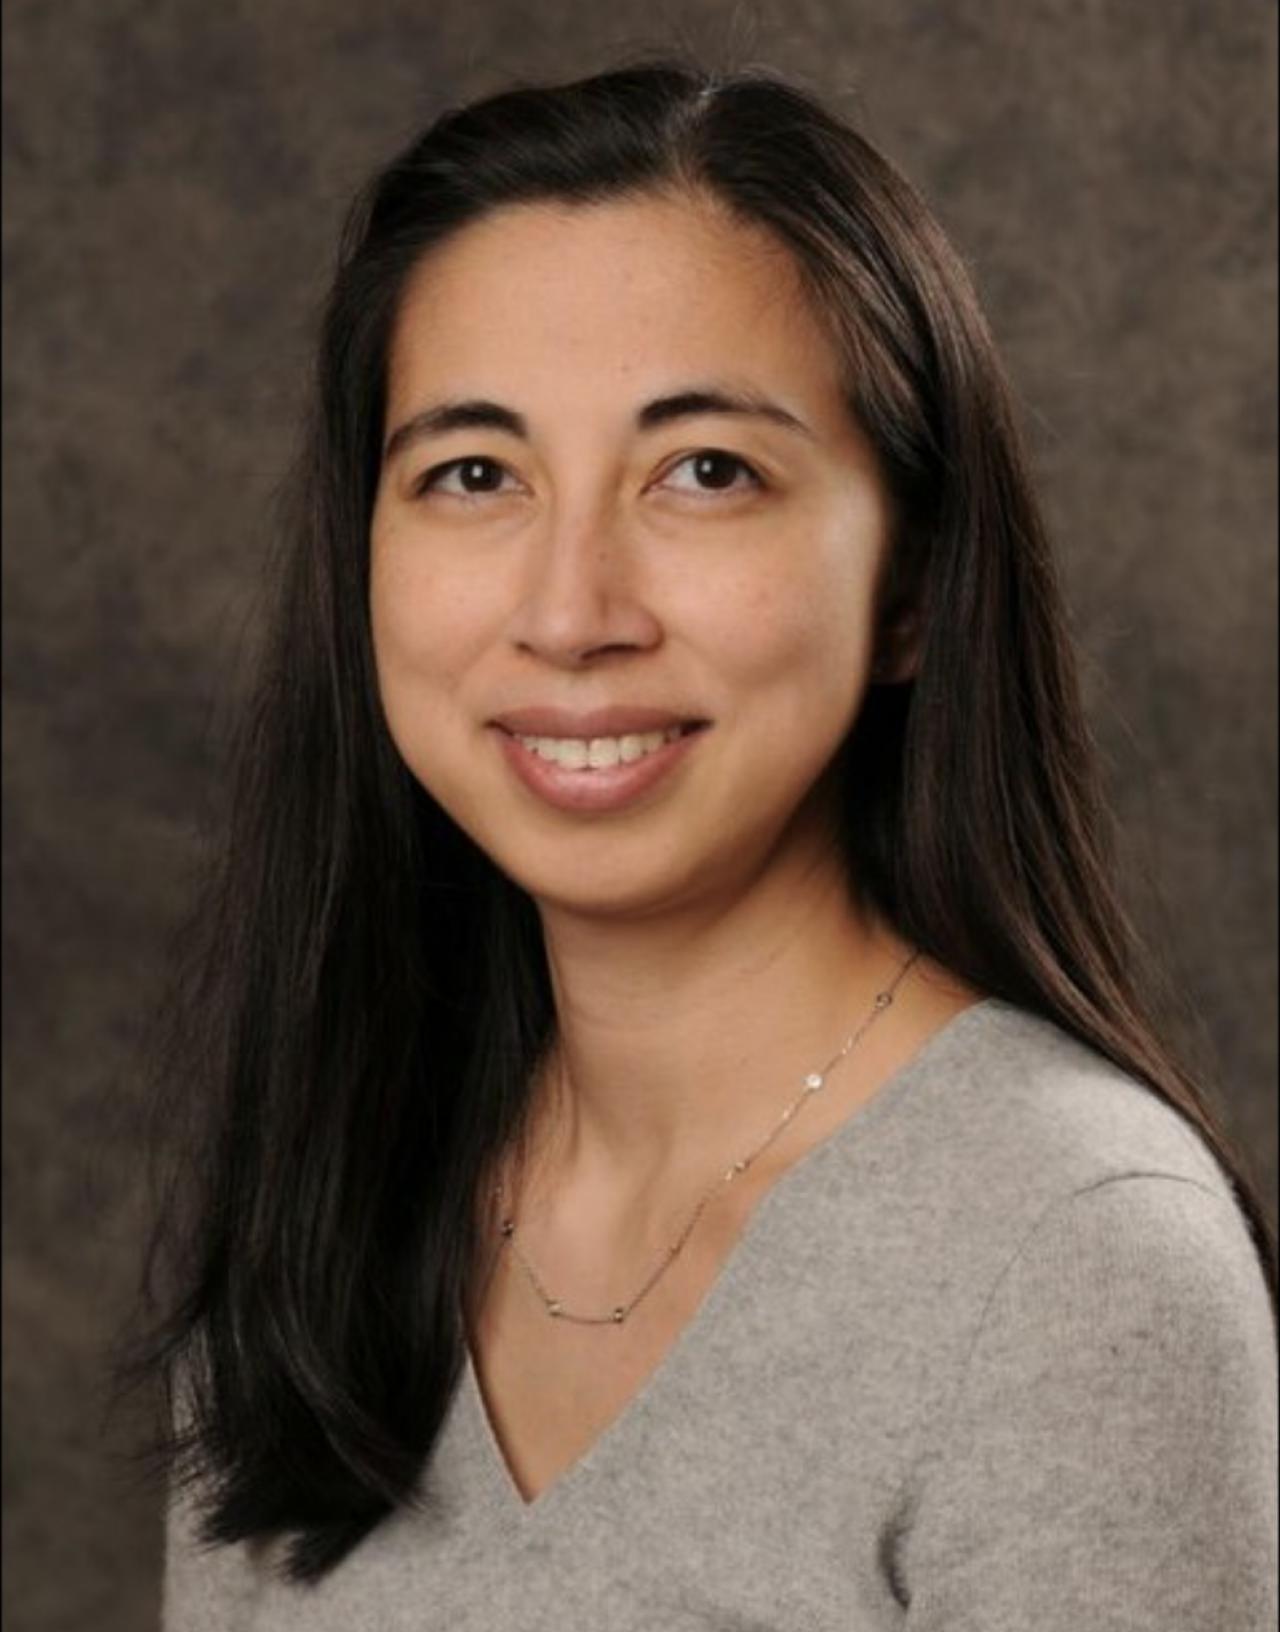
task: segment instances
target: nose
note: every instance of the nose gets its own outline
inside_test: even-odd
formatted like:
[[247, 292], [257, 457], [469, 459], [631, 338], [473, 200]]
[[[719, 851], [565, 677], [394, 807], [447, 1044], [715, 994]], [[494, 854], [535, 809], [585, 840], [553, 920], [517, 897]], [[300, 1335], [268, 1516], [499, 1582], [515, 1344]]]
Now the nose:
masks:
[[644, 595], [640, 567], [617, 519], [595, 511], [575, 518], [566, 514], [549, 517], [545, 531], [531, 548], [525, 563], [523, 593], [513, 615], [510, 634], [517, 648], [557, 667], [579, 669], [606, 657], [649, 650], [661, 643], [662, 631], [658, 617]]

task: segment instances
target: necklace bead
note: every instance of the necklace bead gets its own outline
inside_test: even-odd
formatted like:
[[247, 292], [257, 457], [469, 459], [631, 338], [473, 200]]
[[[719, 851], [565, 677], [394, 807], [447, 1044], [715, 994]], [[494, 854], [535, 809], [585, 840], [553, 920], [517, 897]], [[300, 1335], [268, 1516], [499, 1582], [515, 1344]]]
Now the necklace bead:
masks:
[[[582, 1326], [622, 1326], [653, 1291], [672, 1264], [681, 1254], [715, 1195], [748, 1170], [792, 1122], [804, 1103], [825, 1086], [828, 1074], [851, 1053], [877, 1018], [892, 1005], [901, 983], [921, 954], [918, 948], [902, 963], [889, 987], [877, 994], [869, 1013], [823, 1069], [805, 1075], [801, 1092], [782, 1112], [769, 1134], [751, 1151], [735, 1160], [701, 1196], [680, 1232], [643, 1284], [627, 1303], [615, 1305], [607, 1315], [587, 1315], [574, 1312], [547, 1291], [535, 1268], [518, 1242], [516, 1221], [512, 1215], [503, 1215], [499, 1226], [501, 1238], [508, 1244], [527, 1282], [551, 1319]], [[500, 1181], [496, 1193], [499, 1206], [506, 1204], [506, 1185]]]

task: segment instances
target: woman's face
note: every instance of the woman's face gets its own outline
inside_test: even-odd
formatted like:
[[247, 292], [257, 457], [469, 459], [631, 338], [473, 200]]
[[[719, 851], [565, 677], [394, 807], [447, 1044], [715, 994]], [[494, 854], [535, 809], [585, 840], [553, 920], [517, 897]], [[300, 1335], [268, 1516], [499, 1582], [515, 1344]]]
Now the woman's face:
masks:
[[494, 861], [545, 906], [595, 914], [648, 914], [754, 886], [775, 869], [832, 861], [824, 775], [856, 716], [872, 662], [874, 610], [891, 527], [887, 495], [870, 450], [845, 408], [836, 358], [788, 255], [771, 237], [697, 200], [657, 196], [584, 207], [537, 205], [499, 211], [455, 237], [417, 268], [400, 311], [390, 358], [386, 454], [372, 527], [372, 623], [382, 699], [392, 735], [413, 774]]

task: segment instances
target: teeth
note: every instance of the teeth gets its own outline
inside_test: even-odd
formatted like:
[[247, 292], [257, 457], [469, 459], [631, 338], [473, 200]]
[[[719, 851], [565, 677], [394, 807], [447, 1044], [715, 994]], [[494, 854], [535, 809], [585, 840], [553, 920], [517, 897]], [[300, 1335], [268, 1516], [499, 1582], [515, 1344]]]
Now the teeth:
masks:
[[521, 735], [516, 738], [527, 750], [563, 769], [581, 771], [611, 768], [620, 764], [629, 764], [657, 751], [682, 735], [681, 727], [676, 726], [663, 731], [590, 739], [537, 737]]

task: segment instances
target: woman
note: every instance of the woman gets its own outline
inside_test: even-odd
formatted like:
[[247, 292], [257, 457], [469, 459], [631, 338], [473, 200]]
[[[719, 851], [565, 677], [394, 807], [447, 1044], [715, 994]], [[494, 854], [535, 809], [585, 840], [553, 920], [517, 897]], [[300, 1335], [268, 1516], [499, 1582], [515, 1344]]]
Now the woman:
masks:
[[1257, 1203], [1145, 1011], [1111, 878], [1059, 598], [996, 359], [961, 266], [915, 194], [857, 134], [781, 83], [659, 66], [500, 97], [442, 119], [377, 178], [352, 217], [322, 334], [317, 399], [275, 621], [244, 745], [229, 841], [175, 1009], [169, 1077], [211, 1116], [162, 1226], [173, 1291], [152, 1364], [170, 1384], [178, 1423], [165, 1624], [169, 1629], [909, 1628], [913, 1632], [1262, 1627], [1274, 1602], [1274, 1345]]

